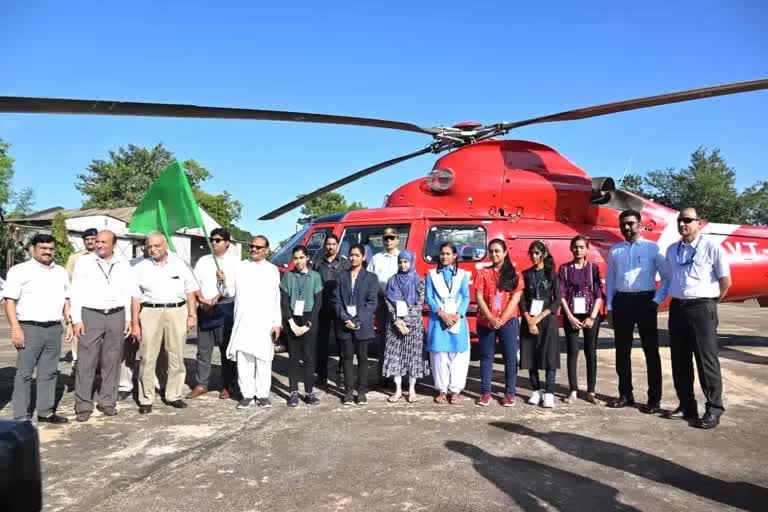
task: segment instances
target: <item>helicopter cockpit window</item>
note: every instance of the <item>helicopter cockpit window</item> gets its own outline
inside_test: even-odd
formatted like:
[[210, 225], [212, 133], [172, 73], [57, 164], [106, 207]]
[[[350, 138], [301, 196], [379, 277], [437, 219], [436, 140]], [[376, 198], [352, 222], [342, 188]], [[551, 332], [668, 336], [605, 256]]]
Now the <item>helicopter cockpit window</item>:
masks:
[[366, 260], [369, 261], [372, 256], [384, 250], [383, 243], [383, 230], [388, 227], [394, 228], [397, 232], [399, 236], [399, 242], [398, 246], [400, 250], [405, 249], [409, 237], [410, 225], [370, 225], [366, 226], [354, 226], [346, 227], [342, 235], [340, 247], [340, 254], [347, 256], [350, 247], [354, 244], [359, 243], [363, 245], [366, 249]]
[[293, 248], [300, 245], [309, 230], [311, 226], [307, 225], [296, 233], [284, 243], [279, 246], [275, 254], [269, 259], [273, 264], [279, 267], [288, 267], [291, 261]]
[[457, 247], [458, 261], [480, 261], [486, 256], [487, 234], [484, 227], [476, 225], [437, 225], [429, 228], [425, 242], [423, 255], [426, 262], [437, 263], [439, 259], [440, 246], [446, 242], [451, 242]]
[[309, 255], [309, 260], [314, 263], [323, 257], [325, 252], [324, 245], [326, 236], [332, 232], [332, 228], [321, 228], [315, 230], [310, 237], [306, 244]]

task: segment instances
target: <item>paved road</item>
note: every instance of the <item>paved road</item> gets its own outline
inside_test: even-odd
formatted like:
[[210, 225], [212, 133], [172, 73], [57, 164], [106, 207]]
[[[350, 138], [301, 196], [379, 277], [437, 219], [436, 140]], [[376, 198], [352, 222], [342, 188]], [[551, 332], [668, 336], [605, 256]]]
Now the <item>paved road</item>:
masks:
[[[728, 509], [763, 510], [768, 502], [767, 435], [768, 413], [763, 405], [768, 391], [768, 336], [768, 311], [751, 304], [721, 306], [721, 356], [727, 412], [720, 427], [712, 432], [693, 429], [683, 422], [643, 415], [635, 409], [613, 410], [581, 402], [546, 410], [519, 403], [513, 408], [475, 407], [469, 399], [478, 396], [479, 371], [473, 362], [465, 404], [440, 406], [431, 402], [429, 386], [420, 387], [421, 402], [388, 404], [384, 394], [372, 393], [368, 407], [343, 407], [336, 396], [325, 392], [320, 406], [289, 410], [280, 398], [285, 389], [287, 360], [279, 355], [274, 366], [274, 408], [236, 411], [234, 402], [218, 400], [216, 392], [193, 401], [183, 412], [159, 404], [150, 416], [139, 416], [134, 403], [121, 403], [118, 418], [93, 417], [89, 423], [41, 428], [46, 510], [195, 511], [385, 511], [704, 510]], [[0, 385], [0, 417], [9, 418], [14, 359], [4, 318], [0, 327]], [[612, 396], [616, 387], [610, 329], [603, 329], [599, 353], [598, 392]], [[643, 351], [636, 349], [633, 354], [636, 399], [645, 400]], [[675, 407], [668, 349], [663, 347], [664, 406]], [[59, 411], [73, 418], [71, 380], [62, 376], [63, 396]], [[495, 391], [502, 392], [502, 366], [496, 365]], [[193, 367], [195, 344], [186, 345], [189, 368]], [[528, 397], [527, 379], [520, 378], [519, 396]], [[557, 375], [562, 395], [567, 378], [564, 369]], [[62, 374], [70, 373], [70, 363], [61, 361]]]

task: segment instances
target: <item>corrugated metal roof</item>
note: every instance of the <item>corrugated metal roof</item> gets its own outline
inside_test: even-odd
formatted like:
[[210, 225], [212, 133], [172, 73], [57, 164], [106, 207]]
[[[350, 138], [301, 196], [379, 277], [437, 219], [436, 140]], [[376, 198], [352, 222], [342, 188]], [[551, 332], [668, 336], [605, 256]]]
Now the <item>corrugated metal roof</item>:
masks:
[[11, 219], [15, 222], [19, 222], [52, 221], [56, 215], [61, 214], [66, 218], [76, 218], [102, 215], [112, 217], [127, 223], [129, 222], [136, 207], [120, 207], [122, 208], [102, 209], [77, 209], [51, 208], [33, 213], [26, 217], [21, 219], [17, 218]]

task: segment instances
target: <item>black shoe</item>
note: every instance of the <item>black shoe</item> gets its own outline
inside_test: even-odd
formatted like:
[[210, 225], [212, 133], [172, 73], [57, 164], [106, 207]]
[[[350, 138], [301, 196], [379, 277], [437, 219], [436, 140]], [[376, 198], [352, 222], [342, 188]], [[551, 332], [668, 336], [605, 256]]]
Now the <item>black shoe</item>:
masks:
[[306, 402], [310, 405], [319, 405], [320, 401], [317, 397], [315, 393], [313, 392], [314, 393], [309, 393], [306, 397]]
[[118, 415], [118, 410], [114, 407], [104, 407], [99, 404], [99, 405], [96, 406], [96, 409], [106, 416], [114, 416]]
[[46, 417], [38, 416], [38, 423], [62, 424], [68, 423], [68, 418], [53, 413]]
[[710, 412], [706, 412], [702, 418], [695, 426], [702, 429], [713, 429], [719, 425], [720, 420], [719, 416], [712, 415]]
[[661, 411], [660, 402], [649, 402], [645, 405], [641, 406], [640, 411], [646, 414], [657, 414]]
[[147, 414], [152, 412], [152, 405], [140, 405], [139, 408], [139, 413], [142, 414]]
[[299, 399], [298, 392], [291, 392], [291, 393], [287, 401], [288, 408], [289, 407], [298, 407], [299, 403]]
[[698, 421], [699, 419], [698, 412], [696, 406], [686, 407], [681, 405], [677, 407], [674, 411], [666, 414], [665, 417], [669, 419], [678, 419], [692, 421]]
[[257, 401], [258, 405], [263, 408], [269, 408], [272, 406], [271, 402], [269, 398], [258, 398]]
[[354, 398], [354, 394], [351, 392], [347, 393], [346, 393], [342, 401], [342, 404], [346, 406], [347, 405], [353, 405], [355, 402]]
[[617, 398], [610, 401], [606, 404], [607, 407], [617, 409], [635, 405], [634, 397], [630, 395], [626, 397], [624, 396], [620, 396]]
[[318, 378], [314, 385], [317, 387], [325, 387], [328, 385], [328, 381], [327, 377], [322, 377], [324, 378]]
[[123, 401], [130, 397], [132, 393], [127, 391], [119, 391], [118, 394], [118, 401]]
[[357, 404], [360, 405], [366, 405], [368, 402], [367, 397], [365, 393], [361, 394], [359, 394], [357, 398]]
[[186, 408], [187, 406], [186, 402], [180, 399], [178, 399], [174, 401], [167, 402], [167, 405], [169, 405], [175, 408], [180, 409]]

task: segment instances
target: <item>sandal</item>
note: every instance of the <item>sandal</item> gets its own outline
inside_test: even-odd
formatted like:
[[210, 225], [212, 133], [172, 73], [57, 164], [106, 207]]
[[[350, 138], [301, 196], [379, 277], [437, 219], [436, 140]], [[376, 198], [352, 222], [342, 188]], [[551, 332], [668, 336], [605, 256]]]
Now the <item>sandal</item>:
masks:
[[445, 393], [439, 393], [434, 399], [435, 402], [439, 404], [443, 404], [447, 403], [447, 398]]
[[400, 393], [396, 393], [392, 395], [386, 400], [390, 403], [395, 403], [399, 401], [402, 397], [402, 394]]
[[406, 399], [408, 403], [414, 403], [418, 401], [419, 399], [416, 393], [408, 393]]

